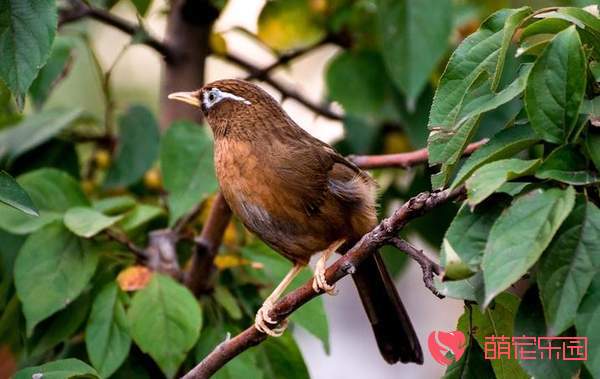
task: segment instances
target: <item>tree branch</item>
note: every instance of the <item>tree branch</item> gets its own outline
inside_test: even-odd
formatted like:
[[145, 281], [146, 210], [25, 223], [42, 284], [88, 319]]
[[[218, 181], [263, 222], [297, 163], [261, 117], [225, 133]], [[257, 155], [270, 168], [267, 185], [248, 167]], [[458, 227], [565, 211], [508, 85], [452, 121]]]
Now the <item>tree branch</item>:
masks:
[[289, 53], [285, 53], [278, 56], [277, 60], [269, 65], [261, 69], [257, 69], [246, 76], [245, 80], [251, 80], [255, 79], [260, 80], [264, 80], [269, 74], [272, 71], [280, 66], [288, 64], [289, 62], [318, 48], [324, 45], [330, 41], [328, 39], [324, 39], [319, 42], [311, 46], [302, 49], [298, 49]]
[[[380, 247], [394, 238], [397, 232], [413, 219], [440, 205], [463, 195], [464, 187], [451, 191], [425, 192], [413, 197], [371, 231], [362, 237], [346, 254], [331, 265], [327, 270], [325, 275], [328, 283], [333, 284], [345, 276], [354, 272], [356, 267]], [[187, 379], [203, 379], [208, 378], [229, 361], [249, 348], [260, 343], [265, 340], [267, 336], [251, 326], [233, 338], [222, 343], [182, 378]], [[320, 294], [313, 291], [311, 279], [303, 285], [276, 302], [269, 316], [278, 322], [284, 319], [304, 304]]]
[[190, 267], [185, 276], [184, 283], [196, 296], [208, 292], [212, 285], [212, 279], [215, 272], [215, 267], [213, 263], [215, 257], [221, 244], [223, 236], [232, 215], [231, 210], [220, 192], [218, 193], [214, 200], [207, 220], [199, 237], [195, 239], [195, 246]]
[[60, 27], [69, 23], [78, 21], [85, 18], [90, 18], [113, 27], [123, 32], [132, 36], [143, 36], [139, 42], [152, 48], [162, 55], [167, 62], [172, 61], [177, 56], [171, 48], [161, 41], [149, 34], [144, 28], [137, 24], [132, 23], [127, 20], [100, 8], [87, 4], [80, 0], [70, 0], [71, 7], [65, 8], [60, 8], [58, 26]]
[[184, 103], [169, 100], [167, 95], [173, 92], [185, 90], [194, 90], [202, 87], [205, 83], [204, 77], [206, 58], [210, 53], [209, 40], [213, 22], [217, 19], [219, 12], [211, 0], [170, 0], [169, 4], [170, 8], [164, 41], [177, 55], [176, 59], [166, 62], [163, 71], [160, 100], [161, 112], [160, 111], [161, 129], [167, 129], [174, 121], [184, 119], [202, 123], [202, 113], [196, 108]]
[[227, 52], [226, 54], [217, 56], [235, 65], [240, 67], [249, 73], [249, 77], [254, 77], [263, 81], [271, 86], [281, 93], [284, 98], [290, 98], [295, 100], [310, 110], [317, 114], [330, 119], [339, 121], [343, 120], [343, 116], [332, 111], [326, 106], [324, 106], [313, 103], [294, 90], [289, 88], [263, 73], [266, 69], [261, 69], [253, 64], [238, 56]]
[[[176, 49], [172, 46], [175, 42], [167, 43], [159, 40], [151, 35], [142, 27], [104, 10], [85, 3], [80, 0], [72, 0], [70, 8], [60, 8], [59, 27], [86, 18], [90, 18], [111, 26], [131, 36], [142, 35], [141, 42], [155, 50], [163, 56], [167, 64], [173, 64], [178, 60], [190, 54], [190, 52], [184, 53], [178, 51], [190, 49]], [[264, 81], [281, 93], [284, 97], [294, 99], [315, 113], [334, 120], [342, 120], [344, 117], [332, 111], [327, 107], [312, 103], [296, 91], [285, 86], [268, 75], [275, 68], [292, 60], [325, 43], [325, 40], [317, 45], [288, 54], [280, 56], [276, 62], [262, 69], [240, 57], [229, 53], [218, 56], [244, 69], [249, 73], [248, 79], [258, 79]], [[187, 6], [187, 1], [176, 1], [176, 10], [169, 13], [177, 18], [177, 13]], [[205, 23], [191, 26], [201, 30], [203, 25], [213, 23], [209, 15], [199, 20]], [[171, 80], [165, 79], [165, 83], [169, 83], [171, 87], [175, 85], [180, 89], [186, 87], [181, 83], [175, 83]], [[203, 40], [208, 38], [208, 33], [190, 33], [197, 36]], [[187, 87], [197, 87], [197, 83], [187, 83]], [[206, 56], [209, 51], [200, 51], [196, 53]], [[199, 44], [195, 43], [195, 47], [202, 46], [208, 47], [206, 43]], [[184, 23], [176, 23], [181, 27]], [[193, 69], [199, 71], [198, 66]]]
[[[423, 148], [421, 149], [405, 153], [376, 155], [351, 155], [347, 157], [351, 162], [364, 169], [383, 168], [389, 168], [394, 167], [403, 168], [407, 168], [427, 162], [429, 157], [427, 148]], [[484, 139], [470, 144], [464, 149], [463, 156], [468, 156], [483, 145], [487, 143], [488, 139]]]
[[393, 237], [388, 241], [395, 247], [404, 252], [421, 266], [423, 273], [423, 280], [426, 286], [433, 294], [439, 298], [444, 298], [435, 287], [433, 279], [434, 274], [439, 276], [442, 271], [439, 265], [427, 257], [422, 250], [418, 249], [408, 242], [397, 237]]

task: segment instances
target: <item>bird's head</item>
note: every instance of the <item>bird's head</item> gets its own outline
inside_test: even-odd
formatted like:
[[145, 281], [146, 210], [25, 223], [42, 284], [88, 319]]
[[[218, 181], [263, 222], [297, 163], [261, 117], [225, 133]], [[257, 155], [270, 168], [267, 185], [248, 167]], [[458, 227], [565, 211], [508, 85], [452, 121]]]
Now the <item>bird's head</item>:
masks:
[[260, 87], [244, 80], [228, 79], [209, 83], [198, 90], [189, 92], [178, 92], [168, 95], [169, 99], [181, 101], [200, 108], [213, 131], [217, 132], [223, 127], [235, 127], [236, 124], [248, 128], [252, 122], [262, 112], [283, 112], [276, 100]]

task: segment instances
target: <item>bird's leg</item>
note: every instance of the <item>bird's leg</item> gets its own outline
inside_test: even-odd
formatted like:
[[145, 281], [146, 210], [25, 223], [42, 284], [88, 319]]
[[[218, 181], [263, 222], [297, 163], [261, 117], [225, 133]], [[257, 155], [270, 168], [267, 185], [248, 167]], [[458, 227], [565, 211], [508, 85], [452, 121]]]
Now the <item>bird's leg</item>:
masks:
[[255, 325], [256, 329], [271, 336], [277, 337], [282, 335], [287, 326], [287, 319], [280, 322], [281, 326], [272, 329], [268, 324], [276, 325], [276, 321], [269, 316], [269, 313], [273, 307], [275, 302], [279, 299], [289, 285], [304, 267], [304, 265], [296, 263], [274, 290], [267, 298], [257, 313], [255, 319]]
[[326, 265], [327, 261], [332, 254], [346, 241], [344, 240], [340, 240], [335, 242], [322, 252], [321, 256], [317, 262], [315, 268], [313, 284], [313, 290], [318, 293], [322, 291], [326, 292], [331, 295], [336, 295], [337, 293], [335, 290], [335, 285], [329, 285], [325, 278]]

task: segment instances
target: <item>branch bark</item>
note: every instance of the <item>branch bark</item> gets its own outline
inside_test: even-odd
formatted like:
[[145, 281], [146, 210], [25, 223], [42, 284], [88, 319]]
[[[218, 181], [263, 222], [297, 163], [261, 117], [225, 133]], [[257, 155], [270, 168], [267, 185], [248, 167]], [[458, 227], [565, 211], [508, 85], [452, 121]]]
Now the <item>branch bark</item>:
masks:
[[439, 298], [444, 298], [435, 287], [433, 277], [435, 275], [439, 276], [442, 271], [439, 265], [427, 257], [422, 250], [418, 249], [407, 241], [404, 240], [397, 237], [390, 238], [390, 243], [400, 250], [406, 253], [406, 254], [420, 265], [423, 272], [423, 280], [425, 285], [433, 294]]
[[166, 61], [163, 71], [161, 89], [161, 128], [166, 130], [173, 121], [184, 119], [202, 123], [202, 114], [198, 109], [183, 103], [170, 100], [166, 97], [170, 93], [185, 90], [194, 90], [203, 86], [204, 82], [204, 71], [206, 58], [210, 53], [209, 38], [212, 26], [219, 13], [218, 9], [213, 6], [210, 0], [172, 0], [171, 4], [164, 43], [178, 53], [176, 59]]
[[[427, 163], [429, 157], [427, 148], [423, 148], [421, 149], [405, 153], [376, 155], [352, 155], [348, 156], [348, 159], [363, 169], [384, 168], [391, 168], [395, 167], [400, 168], [407, 168], [424, 163]], [[471, 154], [487, 142], [487, 138], [470, 144], [464, 149], [463, 156], [467, 156]]]
[[203, 228], [200, 236], [195, 239], [195, 245], [190, 267], [185, 276], [184, 282], [187, 287], [197, 296], [207, 292], [212, 288], [212, 282], [215, 272], [215, 267], [213, 263], [215, 257], [221, 244], [224, 233], [231, 218], [232, 214], [230, 209], [222, 195], [218, 193], [214, 200], [207, 220]]
[[261, 69], [256, 68], [256, 70], [250, 73], [245, 79], [248, 80], [256, 79], [259, 80], [264, 80], [266, 76], [270, 75], [270, 72], [279, 67], [287, 64], [293, 60], [314, 50], [324, 45], [330, 41], [327, 39], [323, 39], [323, 40], [311, 46], [302, 49], [298, 49], [289, 53], [285, 53], [278, 56], [277, 60], [269, 65]]
[[[345, 254], [328, 268], [325, 275], [328, 283], [333, 284], [345, 276], [354, 272], [356, 267], [380, 247], [390, 242], [391, 238], [411, 220], [440, 205], [464, 195], [464, 186], [453, 191], [425, 192], [413, 197], [366, 235]], [[233, 338], [224, 342], [218, 346], [201, 362], [184, 376], [183, 379], [207, 379], [232, 359], [247, 349], [260, 343], [268, 337], [252, 326]], [[312, 290], [312, 280], [308, 280], [304, 285], [288, 294], [277, 302], [269, 316], [279, 322], [286, 318], [293, 312], [310, 300], [321, 294]]]
[[[151, 35], [139, 25], [130, 22], [105, 10], [87, 4], [79, 0], [72, 0], [70, 7], [60, 9], [59, 27], [86, 18], [91, 18], [111, 26], [131, 36], [142, 35], [141, 43], [151, 47], [163, 56], [166, 64], [163, 70], [163, 79], [161, 89], [161, 128], [166, 129], [173, 120], [188, 119], [200, 123], [203, 115], [195, 109], [184, 104], [167, 100], [167, 94], [177, 91], [200, 88], [204, 83], [204, 67], [206, 58], [210, 53], [209, 39], [211, 27], [218, 15], [218, 11], [209, 0], [172, 0], [169, 15], [165, 39], [161, 41]], [[276, 62], [264, 68], [260, 68], [240, 57], [229, 53], [220, 57], [248, 71], [248, 79], [258, 79], [264, 81], [281, 93], [283, 97], [294, 99], [315, 113], [333, 120], [343, 120], [343, 116], [332, 111], [327, 107], [313, 103], [294, 90], [287, 87], [271, 77], [269, 73], [275, 68], [292, 60], [325, 43], [324, 41], [309, 48], [280, 56]]]

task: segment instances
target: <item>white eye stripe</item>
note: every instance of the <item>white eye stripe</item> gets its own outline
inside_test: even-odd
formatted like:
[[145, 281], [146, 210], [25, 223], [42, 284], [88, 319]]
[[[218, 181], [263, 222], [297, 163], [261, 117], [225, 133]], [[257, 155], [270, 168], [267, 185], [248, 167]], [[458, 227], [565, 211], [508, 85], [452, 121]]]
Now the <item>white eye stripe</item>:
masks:
[[233, 94], [228, 92], [222, 91], [217, 88], [211, 88], [211, 90], [204, 93], [203, 100], [204, 106], [208, 109], [219, 102], [224, 99], [229, 99], [241, 102], [247, 105], [251, 105], [251, 102], [244, 98]]
[[223, 99], [224, 98], [228, 98], [233, 100], [242, 102], [247, 105], [251, 105], [251, 102], [244, 98], [227, 92], [221, 91], [219, 91]]

